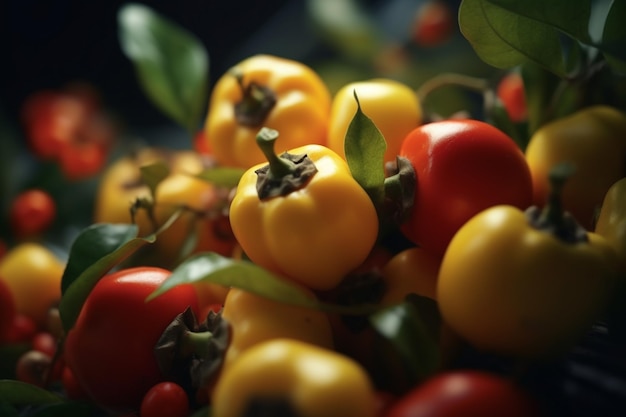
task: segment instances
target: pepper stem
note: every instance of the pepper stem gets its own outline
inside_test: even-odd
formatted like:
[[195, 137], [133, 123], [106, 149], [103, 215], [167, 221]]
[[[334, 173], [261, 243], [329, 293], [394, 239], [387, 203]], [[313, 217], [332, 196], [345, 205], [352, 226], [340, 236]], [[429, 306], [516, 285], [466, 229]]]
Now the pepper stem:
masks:
[[543, 224], [551, 225], [559, 235], [567, 226], [564, 215], [564, 211], [562, 203], [562, 191], [565, 184], [575, 170], [573, 164], [569, 163], [563, 163], [554, 167], [549, 174], [550, 191], [547, 202], [542, 211], [539, 220]]
[[275, 143], [279, 135], [278, 131], [264, 126], [257, 134], [256, 141], [266, 158], [269, 164], [269, 170], [268, 174], [271, 179], [280, 179], [292, 174], [296, 168], [296, 164], [292, 161], [288, 159], [279, 157], [275, 151]]
[[278, 137], [278, 131], [263, 126], [258, 133], [256, 139], [258, 145], [267, 159], [268, 163], [255, 171], [257, 175], [257, 182], [256, 186], [258, 195], [261, 200], [272, 198], [278, 196], [285, 196], [292, 192], [303, 188], [316, 173], [317, 169], [312, 160], [305, 154], [291, 154], [286, 152], [279, 156], [274, 151], [275, 142]]
[[192, 354], [202, 358], [208, 357], [210, 352], [210, 344], [209, 342], [213, 336], [213, 333], [209, 331], [195, 332], [187, 330], [182, 334], [180, 351], [183, 356], [193, 355]]
[[546, 204], [541, 210], [536, 206], [532, 206], [527, 209], [525, 213], [531, 225], [536, 228], [552, 234], [563, 242], [574, 243], [584, 242], [588, 240], [586, 230], [576, 222], [574, 218], [568, 211], [564, 210], [561, 198], [563, 188], [566, 182], [571, 176], [576, 168], [570, 163], [562, 163], [552, 168], [549, 174], [549, 180], [551, 188]]

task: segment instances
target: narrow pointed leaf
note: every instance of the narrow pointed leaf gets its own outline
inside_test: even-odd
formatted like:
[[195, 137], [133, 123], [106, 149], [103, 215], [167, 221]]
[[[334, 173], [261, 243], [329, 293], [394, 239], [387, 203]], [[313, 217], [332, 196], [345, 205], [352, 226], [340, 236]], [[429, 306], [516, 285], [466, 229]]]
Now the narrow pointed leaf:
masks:
[[384, 198], [384, 182], [385, 178], [384, 165], [384, 155], [386, 148], [386, 142], [382, 134], [373, 121], [363, 113], [358, 98], [358, 91], [353, 91], [357, 105], [357, 110], [348, 127], [344, 143], [346, 159], [353, 177], [366, 191], [374, 203], [376, 207], [380, 207]]
[[208, 91], [209, 58], [204, 46], [198, 38], [174, 22], [160, 15], [147, 6], [136, 3], [129, 3], [121, 7], [118, 14], [119, 39], [123, 51], [134, 65], [141, 85], [146, 94], [162, 112], [187, 129], [192, 134], [197, 131], [207, 101]]
[[217, 284], [240, 288], [276, 301], [288, 300], [299, 305], [312, 307], [316, 305], [316, 301], [295, 285], [283, 279], [278, 278], [268, 271], [248, 261], [242, 261], [210, 252], [196, 255], [182, 263], [172, 271], [172, 275], [147, 299], [151, 299], [180, 284], [207, 281]]
[[211, 252], [207, 252], [194, 255], [186, 260], [173, 270], [171, 276], [156, 290], [146, 300], [157, 297], [178, 285], [201, 282], [209, 282], [227, 287], [239, 288], [263, 297], [282, 303], [332, 312], [357, 315], [364, 314], [370, 314], [379, 308], [371, 305], [343, 306], [320, 302], [294, 282], [278, 277], [265, 269], [247, 260], [238, 260]]

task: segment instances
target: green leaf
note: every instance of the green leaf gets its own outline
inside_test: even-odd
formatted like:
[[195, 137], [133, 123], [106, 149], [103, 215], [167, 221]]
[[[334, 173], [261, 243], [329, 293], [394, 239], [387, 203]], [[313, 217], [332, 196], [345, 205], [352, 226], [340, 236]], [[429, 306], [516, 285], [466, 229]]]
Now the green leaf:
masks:
[[171, 276], [146, 299], [148, 301], [164, 293], [178, 285], [202, 282], [209, 282], [227, 287], [235, 287], [275, 301], [307, 308], [311, 308], [344, 314], [368, 314], [379, 309], [375, 306], [369, 305], [346, 306], [323, 303], [312, 297], [296, 283], [280, 278], [263, 268], [247, 260], [239, 260], [210, 252], [205, 252], [190, 257], [173, 270]]
[[146, 165], [140, 167], [140, 170], [142, 181], [149, 187], [151, 194], [153, 200], [156, 200], [156, 190], [160, 182], [167, 178], [170, 173], [168, 165], [163, 161], [158, 161], [153, 163]]
[[244, 173], [245, 169], [230, 167], [215, 167], [213, 168], [209, 168], [200, 173], [198, 177], [203, 180], [210, 182], [219, 187], [233, 188], [237, 186], [241, 177]]
[[209, 58], [204, 46], [195, 36], [174, 22], [161, 16], [149, 7], [135, 3], [129, 3], [119, 8], [118, 17], [119, 39], [123, 52], [133, 63], [141, 85], [147, 95], [161, 111], [188, 130], [193, 135], [197, 130], [202, 118], [208, 95]]
[[574, 1], [570, 0], [526, 0], [522, 1], [516, 0], [486, 0], [487, 2], [506, 10], [542, 24], [553, 27], [573, 38], [587, 44], [592, 43], [589, 31], [589, 22], [591, 11], [591, 0], [578, 0]]
[[622, 75], [626, 74], [626, 25], [624, 25], [624, 16], [626, 16], [626, 2], [622, 1], [614, 0], [607, 16], [602, 37], [602, 43], [600, 46], [606, 60], [613, 70]]
[[386, 142], [382, 134], [373, 121], [363, 113], [357, 95], [357, 91], [353, 91], [357, 106], [357, 110], [348, 127], [344, 144], [346, 159], [353, 177], [366, 191], [377, 208], [381, 206], [384, 198], [384, 182], [385, 178], [384, 163], [384, 155], [386, 148]]
[[[416, 382], [424, 379], [436, 372], [440, 362], [438, 345], [430, 328], [432, 324], [426, 320], [426, 315], [420, 311], [420, 304], [429, 299], [410, 294], [404, 302], [387, 308], [372, 315], [370, 320], [375, 330], [391, 342], [403, 362], [408, 368], [409, 374], [416, 378]], [[432, 309], [422, 311], [432, 311]]]
[[[97, 224], [87, 228], [76, 240], [72, 247], [68, 264], [76, 263], [70, 278], [59, 305], [59, 311], [65, 332], [72, 328], [81, 310], [85, 300], [95, 285], [106, 273], [144, 245], [155, 241], [155, 233], [145, 238], [133, 238], [129, 240], [131, 230], [137, 230], [130, 225]], [[101, 239], [107, 242], [104, 246], [98, 245]], [[90, 248], [92, 244], [94, 248]]]
[[137, 236], [138, 226], [131, 224], [102, 224], [93, 224], [82, 230], [71, 245], [68, 261], [65, 268], [61, 283], [62, 293], [65, 293], [69, 286], [86, 270], [103, 257], [110, 254], [123, 245]]
[[0, 380], [0, 403], [7, 403], [17, 406], [61, 403], [63, 399], [50, 391], [21, 381], [9, 379]]
[[459, 9], [459, 24], [462, 33], [482, 60], [488, 64], [498, 68], [510, 68], [528, 61], [534, 62], [561, 77], [566, 77], [567, 73], [560, 41], [562, 34], [556, 27], [507, 10], [487, 0], [463, 0]]
[[304, 306], [312, 307], [317, 305], [317, 301], [313, 299], [305, 292], [296, 285], [277, 277], [268, 271], [248, 261], [239, 260], [223, 256], [216, 253], [209, 252], [198, 254], [189, 258], [172, 271], [171, 276], [154, 292], [147, 298], [150, 300], [180, 284], [206, 281], [225, 286], [241, 288], [258, 295], [277, 301], [287, 301]]

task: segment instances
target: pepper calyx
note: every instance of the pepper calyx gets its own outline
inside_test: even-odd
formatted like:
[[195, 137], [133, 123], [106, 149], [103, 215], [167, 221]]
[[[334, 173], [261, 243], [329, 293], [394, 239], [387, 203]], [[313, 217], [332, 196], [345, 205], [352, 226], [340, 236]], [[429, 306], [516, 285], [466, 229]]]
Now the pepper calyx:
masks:
[[561, 199], [563, 187], [569, 177], [573, 174], [575, 169], [573, 165], [569, 163], [562, 163], [553, 167], [549, 174], [549, 179], [551, 188], [546, 205], [542, 208], [535, 206], [530, 207], [524, 212], [531, 226], [554, 236], [565, 243], [569, 243], [574, 244], [588, 241], [587, 231], [581, 226], [571, 214], [563, 208]]
[[279, 156], [274, 152], [274, 146], [278, 136], [278, 131], [263, 126], [257, 135], [257, 143], [268, 160], [268, 164], [256, 170], [257, 178], [256, 188], [259, 198], [263, 200], [279, 196], [285, 196], [304, 187], [317, 172], [317, 168], [311, 159], [305, 154], [292, 154], [285, 152]]
[[199, 324], [191, 308], [187, 308], [184, 312], [178, 315], [165, 329], [154, 348], [154, 352], [159, 368], [163, 375], [178, 381], [195, 389], [208, 385], [212, 378], [216, 376], [223, 362], [224, 355], [230, 341], [230, 329], [227, 321], [222, 318], [221, 311], [217, 312], [211, 311], [204, 322]]
[[233, 76], [235, 77], [242, 93], [242, 98], [234, 106], [234, 113], [237, 123], [243, 126], [252, 127], [257, 127], [261, 125], [268, 116], [270, 112], [276, 104], [277, 100], [275, 93], [269, 87], [260, 85], [254, 81], [244, 84], [243, 75], [240, 71], [232, 71]]

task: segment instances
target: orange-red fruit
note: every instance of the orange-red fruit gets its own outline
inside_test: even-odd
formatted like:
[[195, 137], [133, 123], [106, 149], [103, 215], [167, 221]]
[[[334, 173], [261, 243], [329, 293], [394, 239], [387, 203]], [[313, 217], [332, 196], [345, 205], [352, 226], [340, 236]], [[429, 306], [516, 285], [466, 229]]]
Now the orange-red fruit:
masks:
[[30, 189], [22, 192], [14, 199], [10, 208], [10, 217], [11, 225], [16, 236], [20, 238], [28, 237], [40, 234], [48, 229], [56, 218], [56, 204], [53, 198], [47, 191], [40, 189]]
[[512, 71], [503, 77], [498, 84], [496, 94], [501, 101], [511, 121], [516, 122], [521, 122], [526, 120], [528, 115], [526, 98], [524, 88], [523, 79], [519, 73]]

